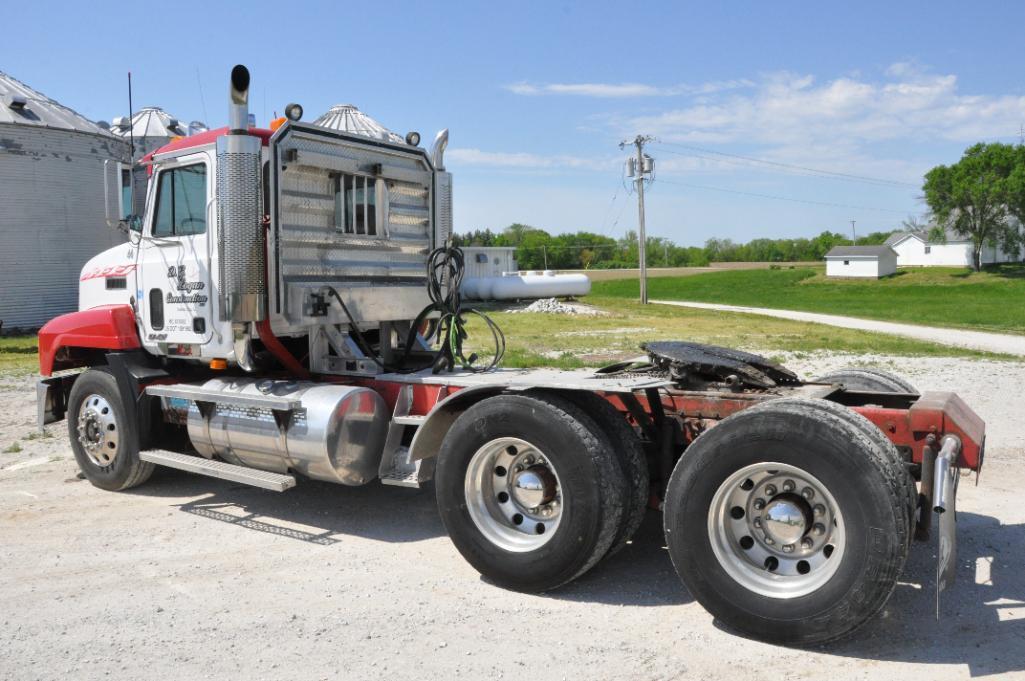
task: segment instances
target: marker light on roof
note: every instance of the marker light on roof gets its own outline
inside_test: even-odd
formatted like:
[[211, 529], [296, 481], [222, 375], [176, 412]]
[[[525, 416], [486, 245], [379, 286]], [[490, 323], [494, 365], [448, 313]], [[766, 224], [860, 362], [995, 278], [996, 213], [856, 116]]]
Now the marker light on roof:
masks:
[[290, 103], [285, 108], [284, 112], [286, 117], [293, 122], [299, 121], [303, 114], [303, 110], [302, 106], [296, 103]]
[[421, 137], [419, 133], [415, 131], [412, 131], [406, 134], [405, 140], [408, 145], [415, 146], [419, 146], [420, 141]]

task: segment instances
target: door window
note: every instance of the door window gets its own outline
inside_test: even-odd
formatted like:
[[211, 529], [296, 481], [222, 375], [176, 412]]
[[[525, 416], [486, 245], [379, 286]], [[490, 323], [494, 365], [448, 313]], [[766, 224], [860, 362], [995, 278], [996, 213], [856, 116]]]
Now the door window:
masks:
[[153, 230], [153, 236], [160, 237], [192, 235], [206, 233], [207, 180], [205, 164], [195, 164], [162, 171], [159, 176]]

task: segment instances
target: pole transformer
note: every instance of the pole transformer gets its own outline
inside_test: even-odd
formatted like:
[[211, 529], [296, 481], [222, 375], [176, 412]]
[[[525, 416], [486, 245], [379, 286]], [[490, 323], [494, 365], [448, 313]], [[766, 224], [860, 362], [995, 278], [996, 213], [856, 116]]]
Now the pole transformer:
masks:
[[654, 169], [654, 159], [644, 154], [643, 150], [646, 143], [654, 139], [649, 136], [637, 135], [634, 140], [621, 142], [619, 147], [622, 149], [631, 144], [636, 147], [636, 158], [628, 160], [628, 176], [637, 178], [635, 180], [638, 197], [638, 219], [640, 303], [648, 304], [647, 285], [646, 241], [644, 194], [644, 183], [646, 175], [650, 176]]

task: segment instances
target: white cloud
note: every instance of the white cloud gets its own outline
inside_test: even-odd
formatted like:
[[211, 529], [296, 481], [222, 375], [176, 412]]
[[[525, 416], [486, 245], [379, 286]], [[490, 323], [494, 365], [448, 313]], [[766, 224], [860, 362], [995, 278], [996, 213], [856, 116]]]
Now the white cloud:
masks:
[[504, 86], [508, 90], [515, 94], [528, 96], [557, 95], [602, 98], [659, 97], [689, 95], [703, 95], [753, 86], [754, 82], [747, 80], [729, 80], [727, 81], [716, 81], [695, 85], [682, 84], [666, 86], [661, 86], [639, 83], [557, 83], [537, 84], [526, 82], [520, 82]]
[[890, 66], [882, 83], [854, 77], [843, 77], [819, 83], [812, 76], [781, 73], [764, 75], [750, 93], [721, 93], [689, 106], [620, 122], [624, 130], [642, 130], [666, 140], [795, 145], [862, 143], [909, 139], [918, 141], [941, 140], [964, 142], [1007, 135], [1016, 131], [1025, 114], [1025, 97], [1014, 95], [969, 95], [960, 93], [956, 75], [927, 75], [912, 63], [903, 62]]

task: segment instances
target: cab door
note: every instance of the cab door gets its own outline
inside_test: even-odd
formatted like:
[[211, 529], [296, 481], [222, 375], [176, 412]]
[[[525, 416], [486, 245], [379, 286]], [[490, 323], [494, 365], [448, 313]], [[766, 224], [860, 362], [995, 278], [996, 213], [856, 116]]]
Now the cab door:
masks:
[[208, 153], [200, 153], [181, 157], [173, 162], [160, 164], [151, 183], [151, 206], [138, 251], [138, 286], [137, 297], [144, 345], [160, 354], [198, 357], [211, 338], [213, 324], [212, 303], [210, 211], [213, 199], [212, 166]]

